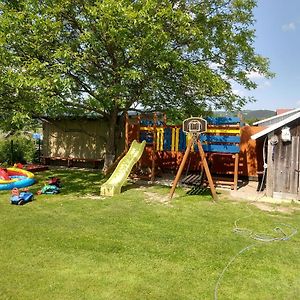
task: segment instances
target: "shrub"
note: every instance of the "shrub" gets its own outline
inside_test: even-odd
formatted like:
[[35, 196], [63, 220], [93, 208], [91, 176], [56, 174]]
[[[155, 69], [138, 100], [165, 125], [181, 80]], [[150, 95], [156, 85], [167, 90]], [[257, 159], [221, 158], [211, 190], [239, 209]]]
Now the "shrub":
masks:
[[36, 149], [34, 141], [30, 138], [25, 136], [16, 136], [3, 140], [0, 141], [0, 163], [4, 163], [11, 164], [18, 162], [23, 163], [31, 162], [34, 160]]

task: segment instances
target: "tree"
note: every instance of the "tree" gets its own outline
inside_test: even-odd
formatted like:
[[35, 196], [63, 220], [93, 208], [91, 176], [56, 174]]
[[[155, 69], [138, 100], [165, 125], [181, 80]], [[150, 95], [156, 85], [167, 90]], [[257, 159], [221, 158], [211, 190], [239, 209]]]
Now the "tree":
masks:
[[268, 69], [268, 60], [255, 53], [253, 42], [256, 34], [253, 28], [254, 20], [252, 11], [256, 4], [256, 0], [114, 0], [1, 0], [0, 5], [0, 86], [1, 112], [9, 122], [19, 123], [24, 116], [78, 112], [99, 114], [110, 122], [106, 148], [107, 154], [114, 154], [115, 144], [114, 134], [118, 115], [128, 110], [140, 107], [144, 109], [159, 110], [191, 115], [199, 114], [211, 109], [242, 107], [249, 99], [243, 98], [233, 93], [231, 82], [236, 82], [248, 89], [255, 88], [256, 84], [246, 75], [252, 72], [257, 72], [267, 77], [272, 76]]

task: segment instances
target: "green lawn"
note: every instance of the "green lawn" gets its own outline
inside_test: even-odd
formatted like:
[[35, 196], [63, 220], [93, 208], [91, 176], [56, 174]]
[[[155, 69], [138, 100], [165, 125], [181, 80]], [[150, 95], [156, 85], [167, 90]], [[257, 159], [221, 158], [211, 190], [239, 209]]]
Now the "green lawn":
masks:
[[[54, 173], [44, 172], [38, 175], [39, 182], [30, 189], [35, 191], [42, 187], [44, 180], [53, 173], [63, 180], [64, 186], [60, 195], [49, 196], [41, 195], [35, 197], [35, 201], [20, 207], [9, 204], [9, 192], [0, 192], [0, 272], [0, 299], [174, 299], [213, 299], [215, 286], [219, 275], [230, 259], [242, 249], [254, 242], [249, 237], [234, 234], [232, 230], [236, 219], [249, 214], [247, 204], [222, 200], [214, 204], [208, 196], [187, 196], [184, 191], [176, 189], [178, 195], [170, 205], [159, 202], [170, 190], [163, 187], [145, 187], [127, 186], [125, 192], [118, 196], [104, 199], [98, 198], [101, 180], [101, 174], [94, 172], [71, 170], [59, 170]], [[261, 243], [237, 257], [223, 277], [218, 292], [218, 299], [300, 299], [300, 211], [295, 209], [294, 213], [263, 212], [251, 205], [254, 216], [240, 221], [240, 225], [255, 231], [277, 235], [272, 229], [281, 223], [290, 224], [298, 229], [299, 233], [287, 241], [267, 243]]]

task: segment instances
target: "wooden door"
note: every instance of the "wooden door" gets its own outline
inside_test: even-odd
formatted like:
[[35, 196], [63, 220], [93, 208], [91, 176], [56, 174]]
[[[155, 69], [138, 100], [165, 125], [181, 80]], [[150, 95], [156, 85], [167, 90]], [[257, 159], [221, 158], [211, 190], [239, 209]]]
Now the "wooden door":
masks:
[[[299, 136], [293, 136], [291, 142], [284, 143], [279, 139], [278, 144], [274, 145], [269, 144], [271, 155], [268, 155], [268, 159], [272, 159], [272, 163], [268, 162], [268, 167], [273, 166], [273, 185], [272, 189], [274, 198], [291, 199], [298, 199], [300, 191], [299, 190], [299, 175], [300, 147], [300, 143]], [[269, 167], [267, 171], [271, 171]]]

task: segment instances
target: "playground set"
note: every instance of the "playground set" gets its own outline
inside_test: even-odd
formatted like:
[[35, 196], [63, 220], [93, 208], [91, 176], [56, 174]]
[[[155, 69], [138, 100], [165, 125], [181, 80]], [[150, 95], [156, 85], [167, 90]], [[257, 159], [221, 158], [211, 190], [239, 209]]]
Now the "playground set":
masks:
[[[146, 168], [150, 171], [147, 177], [153, 182], [160, 169], [169, 169], [178, 170], [170, 195], [172, 197], [176, 186], [185, 167], [187, 173], [190, 171], [197, 171], [198, 173], [204, 171], [213, 196], [216, 200], [215, 188], [213, 187], [218, 184], [228, 185], [233, 189], [237, 190], [240, 146], [241, 137], [240, 120], [238, 117], [209, 117], [205, 120], [201, 118], [190, 118], [184, 121], [183, 125], [167, 125], [166, 115], [162, 114], [154, 113], [151, 117], [139, 115], [130, 119], [126, 114], [125, 127], [125, 150], [116, 161], [112, 168], [118, 166], [116, 170], [108, 181], [111, 186], [110, 191], [106, 190], [107, 185], [101, 188], [101, 195], [112, 195], [119, 192], [129, 173], [135, 163], [138, 162], [138, 169]], [[211, 177], [210, 170], [210, 166], [213, 162], [215, 156], [228, 157], [233, 160], [234, 167], [231, 173], [234, 176], [228, 180], [220, 180]], [[131, 155], [129, 150], [132, 146], [139, 149], [134, 152], [139, 152], [132, 161], [133, 163], [127, 164], [126, 172], [118, 171], [125, 167], [124, 159], [128, 160]], [[143, 146], [139, 147], [137, 141], [142, 142]], [[114, 192], [112, 192], [114, 185], [118, 185]], [[116, 178], [122, 174], [122, 180]], [[191, 175], [192, 179], [197, 175]], [[187, 165], [186, 164], [189, 156], [189, 161]]]
[[[177, 170], [181, 162], [190, 140], [193, 137], [185, 132], [182, 125], [167, 125], [165, 113], [159, 118], [158, 114], [154, 113], [151, 120], [148, 116], [137, 116], [137, 118], [131, 120], [127, 119], [126, 124], [127, 130], [125, 130], [125, 151], [134, 138], [138, 141], [146, 140], [146, 146], [140, 163], [141, 167], [145, 166], [151, 169], [149, 178], [153, 181], [159, 170], [171, 169]], [[237, 189], [238, 177], [239, 158], [241, 135], [240, 118], [236, 117], [206, 117], [207, 127], [206, 131], [200, 134], [200, 141], [207, 158], [209, 167], [213, 168], [215, 163], [232, 161], [233, 165], [233, 169], [225, 172], [231, 176], [230, 180], [221, 180], [214, 178], [215, 184], [229, 185], [233, 189]], [[201, 157], [199, 155], [198, 143], [194, 143], [191, 148], [190, 158], [185, 168], [187, 173], [200, 172], [203, 168]]]

